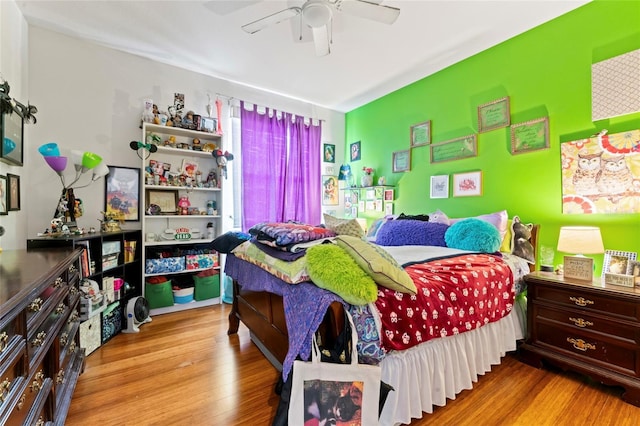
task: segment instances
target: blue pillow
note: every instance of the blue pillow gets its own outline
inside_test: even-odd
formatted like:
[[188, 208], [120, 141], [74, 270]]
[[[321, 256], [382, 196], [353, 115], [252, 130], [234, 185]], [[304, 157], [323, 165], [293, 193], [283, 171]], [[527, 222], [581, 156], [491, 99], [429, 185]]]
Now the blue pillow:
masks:
[[498, 229], [493, 225], [485, 221], [474, 218], [468, 218], [455, 223], [448, 228], [445, 234], [445, 239], [447, 247], [464, 250], [487, 253], [493, 253], [499, 250], [501, 243], [501, 238]]
[[417, 220], [393, 220], [385, 223], [379, 230], [376, 239], [376, 244], [383, 246], [417, 245], [426, 246], [446, 246], [444, 235], [449, 226], [447, 224], [428, 222]]

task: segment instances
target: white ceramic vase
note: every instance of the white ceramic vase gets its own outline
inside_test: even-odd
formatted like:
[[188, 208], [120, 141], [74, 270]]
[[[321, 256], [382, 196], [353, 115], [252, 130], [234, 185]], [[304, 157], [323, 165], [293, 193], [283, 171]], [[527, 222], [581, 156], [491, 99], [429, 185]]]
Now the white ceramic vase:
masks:
[[361, 186], [364, 187], [369, 187], [373, 185], [373, 175], [364, 174], [361, 178]]

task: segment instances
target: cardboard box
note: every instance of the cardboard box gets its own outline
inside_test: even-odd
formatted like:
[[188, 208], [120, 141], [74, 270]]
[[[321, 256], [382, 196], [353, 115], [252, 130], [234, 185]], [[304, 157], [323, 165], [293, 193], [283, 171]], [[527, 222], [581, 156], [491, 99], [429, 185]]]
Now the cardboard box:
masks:
[[101, 338], [100, 315], [97, 315], [85, 321], [80, 323], [79, 332], [80, 347], [85, 349], [87, 356], [101, 346]]

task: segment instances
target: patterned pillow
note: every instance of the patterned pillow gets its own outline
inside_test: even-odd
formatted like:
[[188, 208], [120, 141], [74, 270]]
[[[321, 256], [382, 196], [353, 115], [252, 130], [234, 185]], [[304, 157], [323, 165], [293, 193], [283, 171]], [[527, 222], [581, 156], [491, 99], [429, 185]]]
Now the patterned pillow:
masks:
[[389, 253], [374, 244], [349, 236], [337, 236], [335, 242], [341, 247], [346, 250], [361, 268], [378, 284], [382, 286], [399, 292], [415, 294], [417, 290], [413, 281], [409, 275], [393, 258]]
[[287, 283], [292, 284], [297, 284], [301, 282], [310, 280], [308, 272], [306, 259], [304, 256], [292, 261], [285, 261], [271, 256], [256, 246], [253, 242], [247, 241], [237, 246], [232, 252], [235, 256], [258, 266]]
[[364, 231], [356, 219], [345, 219], [337, 218], [328, 214], [324, 214], [324, 220], [326, 227], [334, 232], [338, 235], [348, 235], [360, 238], [364, 237]]
[[309, 273], [314, 283], [319, 287], [332, 292], [343, 298], [348, 303], [355, 305], [363, 305], [377, 300], [377, 285], [358, 265], [353, 258], [340, 247], [334, 244], [320, 244], [308, 249], [306, 255]]

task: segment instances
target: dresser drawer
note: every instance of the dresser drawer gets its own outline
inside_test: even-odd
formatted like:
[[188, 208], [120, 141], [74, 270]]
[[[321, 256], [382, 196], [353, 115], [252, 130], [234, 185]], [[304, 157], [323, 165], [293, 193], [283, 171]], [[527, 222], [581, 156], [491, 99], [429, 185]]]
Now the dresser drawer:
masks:
[[534, 314], [537, 322], [552, 322], [579, 330], [585, 330], [605, 334], [610, 338], [619, 340], [623, 343], [634, 345], [640, 344], [640, 327], [636, 327], [618, 322], [607, 320], [601, 317], [589, 315], [587, 311], [563, 309], [555, 309], [544, 306], [534, 305]]
[[543, 344], [551, 346], [554, 350], [571, 354], [574, 358], [618, 372], [628, 376], [640, 377], [638, 370], [639, 361], [637, 348], [620, 345], [605, 341], [594, 334], [583, 330], [569, 330], [549, 324], [539, 323], [537, 327], [537, 339], [533, 343], [537, 345]]
[[30, 330], [41, 327], [39, 326], [45, 319], [50, 311], [64, 299], [69, 292], [69, 288], [65, 285], [59, 285], [55, 284], [46, 288], [40, 295], [31, 300], [27, 308], [27, 328]]
[[27, 342], [28, 355], [31, 364], [38, 362], [43, 350], [49, 347], [49, 342], [53, 341], [57, 336], [57, 332], [62, 328], [63, 324], [70, 313], [70, 309], [66, 302], [66, 290], [59, 292], [54, 304], [49, 305], [49, 310], [42, 313], [45, 317], [38, 328], [29, 331]]
[[612, 297], [609, 295], [602, 295], [586, 291], [582, 288], [578, 287], [574, 289], [563, 289], [550, 287], [543, 285], [536, 285], [534, 288], [535, 293], [534, 297], [537, 302], [545, 302], [567, 306], [584, 310], [588, 312], [599, 313], [612, 317], [615, 317], [640, 324], [640, 305], [630, 300], [624, 300]]
[[16, 397], [19, 390], [26, 377], [26, 355], [24, 345], [19, 342], [14, 340], [11, 345], [7, 350], [0, 368], [0, 412], [5, 411], [12, 400]]
[[20, 389], [20, 394], [8, 415], [7, 425], [19, 425], [24, 423], [29, 424], [26, 420], [36, 399], [40, 396], [48, 397], [51, 387], [51, 379], [46, 377], [43, 364], [39, 364], [33, 371], [35, 371], [26, 382], [22, 382]]
[[24, 345], [24, 341], [22, 315], [19, 315], [10, 319], [6, 319], [0, 323], [0, 365], [5, 365], [5, 357], [9, 356], [13, 348], [17, 345]]

